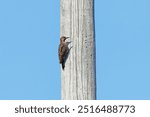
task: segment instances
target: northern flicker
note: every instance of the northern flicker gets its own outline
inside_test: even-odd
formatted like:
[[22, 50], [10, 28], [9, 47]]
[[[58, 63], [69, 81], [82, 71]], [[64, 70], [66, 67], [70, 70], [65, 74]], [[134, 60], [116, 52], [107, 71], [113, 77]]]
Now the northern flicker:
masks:
[[65, 62], [66, 58], [67, 55], [69, 50], [67, 42], [65, 42], [66, 39], [70, 37], [68, 37], [63, 36], [60, 38], [59, 51], [58, 49], [59, 54], [58, 52], [59, 56], [59, 63], [62, 64], [62, 68], [64, 71], [65, 66]]

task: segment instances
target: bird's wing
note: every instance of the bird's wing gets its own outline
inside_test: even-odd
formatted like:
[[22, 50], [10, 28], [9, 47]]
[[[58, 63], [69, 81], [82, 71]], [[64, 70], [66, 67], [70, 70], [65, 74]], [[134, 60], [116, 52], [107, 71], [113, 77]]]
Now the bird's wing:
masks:
[[67, 46], [60, 44], [59, 47], [59, 59], [60, 63], [63, 63], [64, 62], [64, 58], [66, 54], [67, 50]]

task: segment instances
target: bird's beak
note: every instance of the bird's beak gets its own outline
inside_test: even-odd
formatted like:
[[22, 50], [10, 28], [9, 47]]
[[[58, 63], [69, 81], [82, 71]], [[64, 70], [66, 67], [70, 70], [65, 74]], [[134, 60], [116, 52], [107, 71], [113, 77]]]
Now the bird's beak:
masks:
[[71, 37], [66, 37], [66, 39], [70, 38]]

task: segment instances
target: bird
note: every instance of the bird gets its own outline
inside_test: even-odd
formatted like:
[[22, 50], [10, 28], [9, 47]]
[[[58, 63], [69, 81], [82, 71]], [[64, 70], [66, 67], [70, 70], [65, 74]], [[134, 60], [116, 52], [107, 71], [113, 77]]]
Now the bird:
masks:
[[61, 35], [60, 42], [58, 52], [59, 58], [59, 62], [62, 66], [63, 71], [65, 67], [65, 61], [69, 51], [68, 44], [69, 43], [65, 42], [67, 38], [68, 39], [70, 37], [62, 36]]

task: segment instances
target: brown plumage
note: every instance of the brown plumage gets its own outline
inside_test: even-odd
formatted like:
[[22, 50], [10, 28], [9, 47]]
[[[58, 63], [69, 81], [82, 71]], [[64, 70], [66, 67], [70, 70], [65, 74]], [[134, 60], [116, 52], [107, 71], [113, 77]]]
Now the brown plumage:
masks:
[[69, 50], [68, 45], [65, 41], [68, 37], [69, 39], [69, 37], [62, 36], [60, 39], [60, 43], [58, 53], [59, 51], [58, 55], [59, 53], [59, 61], [61, 65], [62, 63], [62, 68], [64, 71], [65, 65], [65, 61], [68, 51]]

